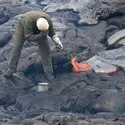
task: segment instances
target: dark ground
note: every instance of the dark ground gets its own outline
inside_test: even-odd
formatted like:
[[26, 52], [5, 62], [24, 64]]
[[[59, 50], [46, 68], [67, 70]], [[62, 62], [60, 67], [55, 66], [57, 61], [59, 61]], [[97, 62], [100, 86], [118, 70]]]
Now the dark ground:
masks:
[[[16, 0], [0, 0], [0, 33], [0, 71], [1, 69], [0, 78], [0, 125], [48, 125], [46, 124], [55, 125], [121, 125], [125, 124], [125, 73], [122, 69], [114, 75], [96, 73], [92, 71], [77, 73], [73, 73], [71, 69], [70, 60], [64, 52], [57, 52], [53, 51], [53, 60], [56, 78], [54, 82], [50, 83], [50, 90], [47, 92], [37, 92], [37, 82], [44, 82], [44, 77], [40, 58], [38, 54], [37, 44], [25, 42], [20, 61], [18, 67], [18, 71], [11, 80], [4, 78], [3, 73], [7, 68], [8, 57], [9, 57], [13, 42], [12, 37], [18, 17], [25, 12], [32, 10], [47, 10], [52, 17], [56, 31], [60, 37], [63, 44], [66, 49], [70, 54], [74, 54], [78, 56], [79, 61], [86, 60], [102, 51], [106, 49], [104, 43], [111, 35], [125, 27], [124, 5], [124, 1], [120, 0], [120, 1], [113, 0], [109, 1], [107, 0], [101, 3], [99, 0], [95, 1], [91, 0], [86, 4], [79, 0], [77, 1], [81, 2], [81, 7], [76, 1], [76, 7], [77, 12], [71, 9], [66, 9], [58, 4], [62, 5], [71, 1], [69, 0], [64, 1], [44, 0], [24, 0], [20, 1]], [[53, 4], [63, 9], [53, 12], [54, 8], [52, 2]], [[69, 8], [75, 7], [71, 4], [68, 4]], [[94, 24], [98, 22], [98, 24], [89, 26], [90, 22]], [[94, 14], [93, 18], [90, 12]], [[83, 24], [79, 23], [81, 19]], [[86, 18], [86, 22], [82, 20]], [[50, 41], [50, 45], [52, 45], [52, 41]], [[81, 13], [86, 13], [86, 16]], [[111, 4], [113, 6], [107, 6]], [[115, 9], [111, 9], [115, 6]], [[84, 11], [83, 8], [87, 8]], [[88, 24], [84, 23], [88, 22]]]

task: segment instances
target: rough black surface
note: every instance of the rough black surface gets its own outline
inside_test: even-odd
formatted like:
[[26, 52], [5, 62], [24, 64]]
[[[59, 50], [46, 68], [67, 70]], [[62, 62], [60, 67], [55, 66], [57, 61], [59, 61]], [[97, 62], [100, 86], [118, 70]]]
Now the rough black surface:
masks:
[[[106, 49], [104, 43], [111, 35], [125, 27], [124, 21], [125, 19], [124, 12], [124, 0], [105, 0], [107, 1], [99, 0], [90, 0], [86, 2], [79, 0], [78, 1], [72, 0], [34, 0], [0, 0], [1, 7], [0, 12], [0, 61], [0, 124], [3, 125], [39, 125], [37, 124], [66, 125], [96, 125], [100, 124], [111, 125], [118, 125], [125, 124], [124, 116], [125, 112], [125, 74], [124, 70], [121, 70], [114, 75], [96, 73], [92, 71], [87, 72], [75, 73], [72, 72], [72, 67], [70, 63], [71, 58], [64, 52], [52, 51], [54, 68], [54, 73], [56, 77], [54, 81], [50, 83], [50, 89], [46, 92], [37, 92], [37, 84], [40, 82], [45, 82], [46, 80], [43, 74], [43, 69], [40, 57], [38, 53], [38, 48], [36, 43], [31, 43], [25, 42], [19, 63], [17, 72], [12, 79], [6, 79], [3, 75], [7, 68], [9, 56], [12, 49], [13, 41], [12, 36], [15, 30], [15, 26], [17, 22], [17, 18], [25, 12], [32, 10], [47, 10], [52, 17], [57, 34], [59, 35], [64, 46], [68, 53], [73, 56], [77, 56], [79, 61], [84, 61]], [[53, 43], [50, 39], [50, 47]], [[90, 26], [87, 24], [97, 24]], [[25, 119], [21, 121], [16, 119]], [[55, 12], [54, 11], [58, 9], [61, 9]], [[57, 7], [53, 7], [54, 4]], [[67, 4], [62, 6], [62, 4]]]

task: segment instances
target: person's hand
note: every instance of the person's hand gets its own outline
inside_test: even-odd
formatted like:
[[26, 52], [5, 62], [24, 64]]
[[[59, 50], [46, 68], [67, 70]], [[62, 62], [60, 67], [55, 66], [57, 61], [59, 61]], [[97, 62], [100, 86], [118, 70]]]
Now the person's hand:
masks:
[[57, 49], [61, 49], [62, 50], [63, 49], [63, 45], [62, 45], [61, 41], [57, 41], [59, 42], [55, 43]]
[[58, 36], [56, 35], [55, 34], [52, 38], [52, 39], [54, 42], [57, 49], [63, 49], [63, 45], [60, 40]]

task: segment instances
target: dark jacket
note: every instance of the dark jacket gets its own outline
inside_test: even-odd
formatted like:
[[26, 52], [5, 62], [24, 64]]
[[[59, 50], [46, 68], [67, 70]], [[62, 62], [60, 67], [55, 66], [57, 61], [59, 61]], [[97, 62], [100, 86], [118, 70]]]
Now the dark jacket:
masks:
[[48, 34], [51, 38], [52, 37], [55, 35], [55, 32], [52, 21], [49, 15], [46, 13], [39, 11], [30, 11], [26, 13], [23, 15], [24, 19], [23, 17], [24, 21], [23, 19], [24, 25], [23, 23], [24, 28], [23, 26], [24, 30], [24, 33], [26, 40], [31, 41], [34, 37], [36, 34], [40, 33], [40, 32], [37, 27], [36, 24], [37, 19], [41, 17], [45, 18], [48, 22], [49, 24], [49, 30]]

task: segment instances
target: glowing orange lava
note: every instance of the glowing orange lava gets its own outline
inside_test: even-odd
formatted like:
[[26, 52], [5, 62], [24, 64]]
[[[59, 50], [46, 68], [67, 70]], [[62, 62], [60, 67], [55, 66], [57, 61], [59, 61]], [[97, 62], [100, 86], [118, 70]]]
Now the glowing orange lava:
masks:
[[73, 67], [73, 72], [77, 72], [88, 71], [92, 69], [90, 65], [87, 63], [85, 63], [81, 62], [83, 63], [78, 63], [76, 58], [72, 58], [71, 63]]

